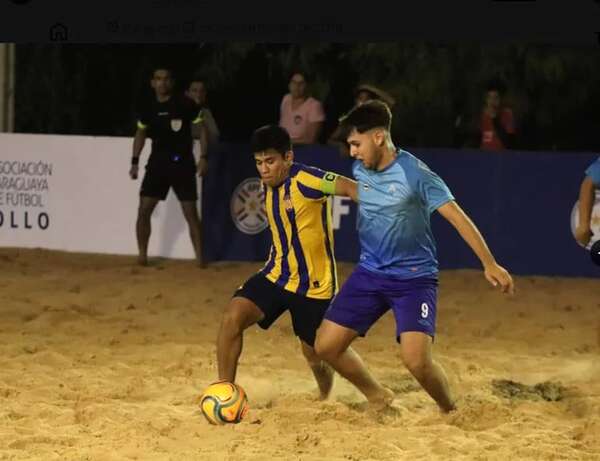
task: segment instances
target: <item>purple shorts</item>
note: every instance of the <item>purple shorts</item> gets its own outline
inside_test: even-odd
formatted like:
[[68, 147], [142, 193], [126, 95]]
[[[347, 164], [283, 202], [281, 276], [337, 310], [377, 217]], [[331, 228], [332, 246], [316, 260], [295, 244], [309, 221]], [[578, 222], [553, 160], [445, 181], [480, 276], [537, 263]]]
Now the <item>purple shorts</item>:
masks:
[[401, 332], [416, 331], [422, 332], [434, 337], [435, 331], [437, 291], [438, 282], [436, 276], [430, 276], [404, 280], [376, 274], [358, 266], [346, 281], [337, 295], [332, 301], [326, 313], [324, 318], [345, 327], [355, 330], [359, 335], [364, 336], [372, 325], [391, 308], [394, 314], [396, 322], [396, 337], [399, 342]]

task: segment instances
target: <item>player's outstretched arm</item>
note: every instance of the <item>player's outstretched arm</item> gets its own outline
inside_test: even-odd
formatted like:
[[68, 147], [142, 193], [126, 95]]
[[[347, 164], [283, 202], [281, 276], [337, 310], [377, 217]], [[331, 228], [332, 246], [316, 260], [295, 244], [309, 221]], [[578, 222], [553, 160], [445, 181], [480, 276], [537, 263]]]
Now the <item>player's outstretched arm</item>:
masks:
[[335, 195], [344, 196], [350, 197], [353, 201], [358, 202], [358, 195], [357, 182], [344, 176], [337, 176], [335, 184]]
[[595, 195], [595, 186], [590, 176], [586, 176], [580, 187], [579, 200], [579, 221], [575, 233], [576, 241], [585, 246], [589, 243], [592, 235], [591, 228], [591, 218]]
[[453, 225], [461, 236], [479, 258], [483, 266], [486, 279], [494, 286], [501, 285], [502, 292], [514, 294], [514, 283], [510, 274], [503, 267], [498, 264], [489, 249], [483, 237], [473, 222], [460, 207], [455, 201], [450, 201], [438, 208], [438, 212]]

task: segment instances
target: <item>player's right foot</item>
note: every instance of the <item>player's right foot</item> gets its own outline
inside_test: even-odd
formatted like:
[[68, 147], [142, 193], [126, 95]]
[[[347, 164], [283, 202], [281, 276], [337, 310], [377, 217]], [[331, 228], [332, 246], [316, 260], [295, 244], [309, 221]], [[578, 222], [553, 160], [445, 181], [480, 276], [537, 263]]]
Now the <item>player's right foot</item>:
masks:
[[368, 397], [369, 404], [373, 409], [381, 408], [383, 409], [391, 405], [392, 401], [393, 401], [395, 396], [394, 392], [390, 388], [382, 387], [381, 391], [374, 395]]
[[139, 266], [148, 266], [148, 259], [146, 255], [139, 255], [137, 261]]
[[438, 405], [440, 409], [441, 412], [446, 414], [455, 411], [457, 408], [455, 402], [453, 402], [447, 407], [443, 407]]
[[388, 422], [389, 418], [396, 419], [402, 416], [402, 411], [400, 407], [395, 406], [393, 402], [395, 395], [390, 389], [384, 388], [379, 398], [373, 400], [369, 400], [368, 413], [372, 415], [374, 419], [381, 423]]

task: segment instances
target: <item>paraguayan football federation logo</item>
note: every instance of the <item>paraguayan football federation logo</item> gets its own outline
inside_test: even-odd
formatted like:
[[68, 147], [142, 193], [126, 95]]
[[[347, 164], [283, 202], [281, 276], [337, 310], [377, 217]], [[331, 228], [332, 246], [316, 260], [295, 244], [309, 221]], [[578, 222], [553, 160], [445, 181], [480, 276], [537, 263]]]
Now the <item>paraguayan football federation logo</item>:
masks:
[[[591, 230], [593, 233], [591, 240], [586, 248], [590, 249], [593, 244], [600, 239], [600, 190], [596, 190], [595, 201], [592, 209], [591, 224]], [[575, 231], [577, 227], [579, 220], [579, 202], [577, 201], [574, 206], [571, 213], [571, 230], [574, 237]]]
[[232, 195], [230, 206], [232, 220], [237, 228], [242, 232], [246, 234], [253, 235], [257, 234], [264, 230], [268, 226], [268, 222], [264, 205], [264, 191], [261, 182], [259, 178], [254, 177], [244, 180], [237, 186]]

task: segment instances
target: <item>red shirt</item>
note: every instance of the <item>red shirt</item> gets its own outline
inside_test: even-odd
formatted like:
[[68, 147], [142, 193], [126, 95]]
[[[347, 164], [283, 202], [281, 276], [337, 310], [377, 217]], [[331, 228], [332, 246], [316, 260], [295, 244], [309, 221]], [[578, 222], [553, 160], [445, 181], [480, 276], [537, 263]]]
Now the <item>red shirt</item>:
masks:
[[[495, 131], [491, 117], [483, 110], [481, 117], [480, 124], [481, 139], [480, 148], [484, 150], [503, 150], [505, 147]], [[514, 120], [512, 110], [508, 108], [503, 108], [500, 114], [500, 122], [506, 132], [510, 134], [515, 134]]]

